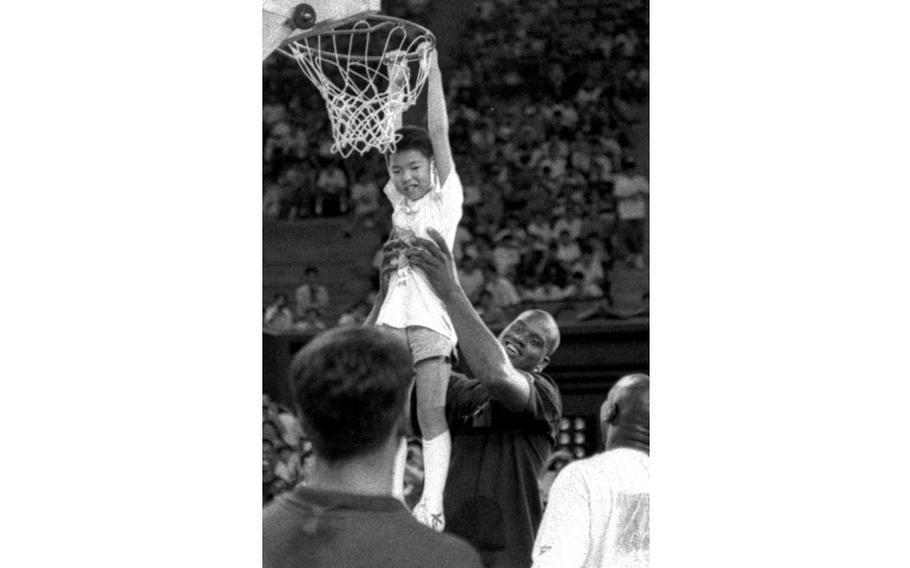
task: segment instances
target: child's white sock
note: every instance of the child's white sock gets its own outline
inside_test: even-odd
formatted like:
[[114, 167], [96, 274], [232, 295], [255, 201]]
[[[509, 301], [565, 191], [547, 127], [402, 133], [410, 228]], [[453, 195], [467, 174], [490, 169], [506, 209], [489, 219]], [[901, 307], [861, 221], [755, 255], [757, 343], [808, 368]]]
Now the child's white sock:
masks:
[[424, 483], [422, 501], [426, 501], [431, 514], [441, 513], [443, 508], [443, 494], [447, 477], [451, 450], [451, 437], [448, 429], [441, 434], [431, 439], [423, 439]]

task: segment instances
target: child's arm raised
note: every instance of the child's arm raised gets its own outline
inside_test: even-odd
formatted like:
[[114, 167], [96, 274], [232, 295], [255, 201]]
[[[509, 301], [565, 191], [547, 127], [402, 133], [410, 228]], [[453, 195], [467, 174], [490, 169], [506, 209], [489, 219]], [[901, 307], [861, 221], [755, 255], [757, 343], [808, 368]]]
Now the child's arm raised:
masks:
[[446, 104], [438, 61], [438, 55], [436, 49], [432, 49], [430, 56], [430, 68], [428, 78], [428, 115], [428, 130], [432, 145], [441, 187], [444, 186], [449, 174], [454, 166], [449, 141], [449, 125]]

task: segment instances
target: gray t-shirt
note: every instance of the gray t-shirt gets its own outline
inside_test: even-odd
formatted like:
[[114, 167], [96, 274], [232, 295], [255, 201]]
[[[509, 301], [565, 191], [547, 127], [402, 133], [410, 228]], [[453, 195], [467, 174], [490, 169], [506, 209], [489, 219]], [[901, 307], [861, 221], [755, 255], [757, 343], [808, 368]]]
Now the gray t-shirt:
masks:
[[467, 543], [450, 535], [437, 533], [416, 521], [400, 501], [390, 496], [370, 496], [324, 491], [299, 486], [295, 490], [275, 499], [263, 512], [263, 567], [352, 568], [481, 568], [479, 555]]

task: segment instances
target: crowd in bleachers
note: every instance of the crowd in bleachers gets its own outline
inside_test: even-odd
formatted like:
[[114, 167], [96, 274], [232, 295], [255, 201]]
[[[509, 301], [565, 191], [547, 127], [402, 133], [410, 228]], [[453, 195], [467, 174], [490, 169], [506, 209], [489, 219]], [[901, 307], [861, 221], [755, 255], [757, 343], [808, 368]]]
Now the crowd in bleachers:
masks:
[[[443, 69], [450, 120], [450, 139], [465, 192], [464, 216], [459, 228], [455, 252], [463, 286], [490, 324], [502, 320], [509, 307], [520, 303], [610, 298], [610, 270], [618, 263], [630, 268], [645, 268], [649, 183], [636, 162], [628, 130], [640, 120], [639, 111], [648, 100], [648, 7], [638, 0], [535, 2], [532, 10], [518, 0], [480, 0], [465, 29], [463, 42], [451, 48], [449, 67]], [[300, 88], [306, 81], [292, 61], [272, 57], [265, 66], [264, 147], [264, 209], [266, 217], [281, 219], [345, 215], [351, 219], [350, 230], [388, 229], [388, 205], [379, 188], [387, 177], [382, 157], [376, 154], [344, 160], [330, 152], [331, 136], [322, 100], [314, 88]], [[391, 7], [406, 10], [401, 15], [427, 25], [421, 2], [409, 7], [399, 2]], [[350, 309], [356, 321], [369, 297]], [[303, 327], [315, 326], [320, 314], [313, 313]], [[290, 325], [304, 321], [306, 315], [298, 310]]]

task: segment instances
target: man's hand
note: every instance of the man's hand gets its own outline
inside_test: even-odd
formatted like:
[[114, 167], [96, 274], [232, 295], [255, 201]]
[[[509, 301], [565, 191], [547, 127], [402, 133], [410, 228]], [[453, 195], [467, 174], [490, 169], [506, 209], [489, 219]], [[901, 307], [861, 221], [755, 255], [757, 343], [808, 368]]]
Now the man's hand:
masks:
[[392, 273], [397, 270], [400, 250], [407, 248], [407, 244], [399, 238], [392, 238], [382, 246], [382, 260], [380, 268], [380, 298], [384, 299], [388, 290], [388, 284]]
[[380, 267], [380, 290], [372, 308], [363, 325], [368, 326], [376, 325], [379, 313], [387, 295], [389, 282], [392, 272], [396, 271], [398, 267], [398, 260], [400, 251], [407, 246], [400, 239], [392, 238], [381, 247], [382, 259]]
[[438, 232], [431, 228], [427, 231], [432, 241], [415, 237], [413, 241], [413, 245], [406, 250], [406, 254], [411, 265], [422, 270], [442, 301], [447, 302], [463, 292], [459, 282], [453, 257], [443, 238]]

